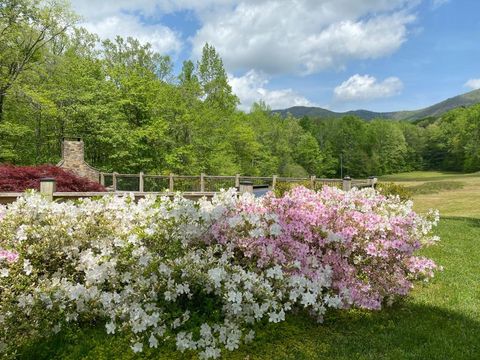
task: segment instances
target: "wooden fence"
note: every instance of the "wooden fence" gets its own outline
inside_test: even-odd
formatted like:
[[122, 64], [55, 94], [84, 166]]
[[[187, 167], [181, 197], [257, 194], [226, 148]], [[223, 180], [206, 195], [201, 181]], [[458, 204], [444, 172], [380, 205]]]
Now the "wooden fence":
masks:
[[[352, 179], [348, 177], [341, 179], [324, 179], [313, 176], [308, 178], [291, 178], [274, 176], [268, 177], [236, 176], [214, 176], [202, 174], [198, 176], [183, 176], [171, 174], [167, 176], [157, 175], [134, 174], [100, 173], [100, 180], [102, 185], [106, 186], [109, 192], [57, 192], [54, 179], [48, 178], [42, 179], [40, 183], [40, 192], [51, 200], [72, 200], [89, 197], [99, 197], [114, 193], [119, 194], [132, 193], [137, 200], [147, 195], [174, 196], [176, 192], [181, 192], [183, 197], [190, 199], [197, 200], [203, 197], [210, 198], [222, 189], [235, 187], [241, 192], [255, 193], [256, 189], [260, 189], [264, 191], [273, 190], [278, 183], [296, 183], [305, 184], [314, 189], [319, 188], [323, 185], [336, 186], [347, 191], [354, 187], [358, 188], [375, 186], [377, 179], [373, 177], [366, 179]], [[23, 194], [19, 192], [0, 192], [0, 204], [5, 204], [13, 202]]]
[[295, 178], [287, 177], [279, 177], [275, 175], [268, 177], [259, 177], [235, 175], [233, 176], [217, 176], [202, 174], [195, 176], [188, 176], [171, 174], [169, 175], [152, 175], [141, 172], [137, 174], [123, 174], [122, 173], [100, 173], [100, 183], [105, 186], [110, 190], [116, 192], [121, 191], [156, 192], [167, 191], [172, 193], [177, 191], [184, 192], [218, 192], [221, 188], [225, 189], [235, 187], [239, 189], [242, 185], [262, 186], [268, 186], [269, 189], [274, 189], [277, 183], [282, 182], [308, 184], [312, 188], [317, 188], [321, 185], [337, 186], [349, 191], [353, 187], [373, 187], [376, 182], [376, 178], [372, 177], [365, 179], [352, 179], [348, 177], [341, 179], [318, 178], [314, 176], [306, 178], [299, 177]]

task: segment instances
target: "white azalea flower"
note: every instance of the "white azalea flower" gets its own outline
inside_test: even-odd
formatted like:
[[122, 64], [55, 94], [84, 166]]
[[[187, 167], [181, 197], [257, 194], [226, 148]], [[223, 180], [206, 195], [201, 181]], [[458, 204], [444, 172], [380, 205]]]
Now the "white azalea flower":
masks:
[[25, 259], [23, 265], [23, 270], [24, 272], [27, 276], [31, 274], [33, 270], [33, 267], [28, 259]]
[[143, 344], [139, 342], [134, 343], [131, 347], [131, 349], [132, 349], [134, 353], [139, 353], [143, 351]]
[[108, 334], [115, 334], [115, 332], [116, 326], [114, 322], [110, 322], [106, 324], [107, 335]]
[[157, 348], [158, 346], [158, 341], [156, 337], [152, 334], [151, 335], [149, 338], [149, 344], [150, 348]]

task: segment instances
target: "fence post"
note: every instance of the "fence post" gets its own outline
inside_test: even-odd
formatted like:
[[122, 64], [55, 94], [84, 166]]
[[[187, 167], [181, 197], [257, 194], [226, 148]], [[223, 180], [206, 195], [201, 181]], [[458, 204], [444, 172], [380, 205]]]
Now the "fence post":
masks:
[[239, 188], [239, 192], [240, 194], [245, 193], [253, 193], [253, 182], [249, 181], [244, 181], [240, 183]]
[[351, 189], [351, 178], [348, 176], [347, 176], [343, 178], [343, 180], [342, 187], [344, 191], [350, 191]]
[[105, 184], [105, 176], [103, 172], [101, 172], [100, 175], [100, 183], [103, 187]]
[[169, 178], [169, 191], [172, 192], [174, 191], [174, 174], [172, 173], [170, 173]]
[[313, 174], [310, 178], [310, 185], [312, 190], [315, 190], [315, 186], [316, 176], [314, 175]]
[[145, 173], [141, 172], [139, 174], [139, 192], [144, 192], [144, 174]]
[[272, 190], [274, 190], [276, 185], [277, 179], [277, 175], [273, 175], [272, 178]]
[[118, 174], [117, 172], [113, 172], [112, 175], [112, 187], [114, 192], [118, 191], [117, 190], [117, 174]]
[[205, 192], [205, 175], [206, 174], [202, 173], [200, 175], [200, 192]]
[[240, 186], [240, 174], [236, 174], [235, 177], [235, 187], [238, 189]]
[[44, 197], [50, 201], [53, 201], [53, 194], [56, 190], [56, 180], [53, 178], [44, 178], [40, 179], [40, 192]]

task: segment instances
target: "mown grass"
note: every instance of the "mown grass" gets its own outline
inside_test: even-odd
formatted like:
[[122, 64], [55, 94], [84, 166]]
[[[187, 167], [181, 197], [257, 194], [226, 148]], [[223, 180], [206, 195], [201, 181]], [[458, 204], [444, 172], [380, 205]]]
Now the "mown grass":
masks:
[[430, 181], [453, 180], [480, 177], [480, 172], [472, 173], [441, 172], [437, 171], [415, 171], [411, 172], [399, 173], [389, 175], [385, 175], [379, 178], [384, 181], [402, 182], [403, 181], [409, 182], [412, 181], [418, 182], [423, 181]]
[[[441, 221], [438, 231], [443, 240], [437, 245], [424, 250], [424, 254], [436, 260], [445, 270], [441, 272], [428, 284], [419, 284], [410, 296], [403, 301], [379, 312], [371, 312], [358, 310], [329, 312], [323, 324], [317, 324], [304, 314], [289, 317], [285, 323], [257, 325], [257, 337], [253, 343], [232, 353], [225, 352], [224, 359], [339, 359], [478, 359], [480, 352], [480, 275], [478, 264], [480, 257], [480, 220], [461, 218], [446, 218]], [[195, 355], [176, 353], [172, 343], [164, 344], [161, 349], [136, 355], [129, 349], [129, 342], [120, 336], [106, 335], [102, 326], [92, 326], [79, 329], [71, 329], [47, 340], [32, 343], [20, 353], [19, 359], [195, 359]]]
[[428, 194], [433, 194], [437, 193], [441, 191], [456, 190], [464, 188], [464, 183], [457, 181], [429, 181], [417, 185], [406, 187], [413, 195]]
[[[380, 178], [381, 181], [391, 181], [405, 186], [409, 189], [419, 189], [413, 194], [414, 208], [420, 212], [424, 212], [431, 208], [439, 209], [441, 216], [469, 217], [474, 218], [480, 218], [480, 172], [469, 174], [465, 174], [442, 172], [425, 172], [418, 172], [404, 173], [385, 176]], [[451, 184], [456, 182], [461, 183], [463, 187]]]

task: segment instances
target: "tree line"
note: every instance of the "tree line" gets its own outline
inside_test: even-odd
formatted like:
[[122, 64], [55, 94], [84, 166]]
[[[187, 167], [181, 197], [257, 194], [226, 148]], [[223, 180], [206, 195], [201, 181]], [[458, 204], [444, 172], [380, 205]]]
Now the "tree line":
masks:
[[170, 57], [154, 51], [150, 45], [129, 37], [100, 41], [97, 35], [77, 26], [77, 17], [66, 3], [58, 1], [45, 2], [40, 0], [3, 0], [0, 5], [0, 162], [29, 165], [58, 162], [63, 137], [82, 137], [85, 141], [87, 161], [104, 171], [191, 174], [205, 173], [224, 175], [241, 174], [254, 176], [276, 174], [284, 176], [336, 176], [341, 175], [364, 176], [419, 169], [438, 169], [472, 171], [479, 170], [480, 107], [453, 110], [439, 119], [427, 119], [414, 123], [386, 120], [365, 121], [349, 116], [339, 119], [282, 118], [272, 113], [266, 104], [259, 102], [247, 113], [237, 110], [238, 98], [232, 91], [220, 56], [212, 46], [206, 43], [199, 61], [184, 61], [181, 71], [176, 74]]
[[335, 160], [341, 160], [343, 167], [343, 173], [355, 176], [382, 175], [392, 173], [419, 170], [433, 170], [471, 172], [480, 171], [480, 104], [469, 107], [461, 107], [450, 111], [438, 118], [421, 119], [414, 122], [378, 119], [368, 122], [353, 116], [347, 116], [337, 119], [312, 119], [305, 116], [300, 122], [301, 126], [307, 131], [314, 136], [320, 146], [321, 152], [325, 154], [336, 154]]

